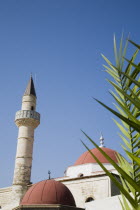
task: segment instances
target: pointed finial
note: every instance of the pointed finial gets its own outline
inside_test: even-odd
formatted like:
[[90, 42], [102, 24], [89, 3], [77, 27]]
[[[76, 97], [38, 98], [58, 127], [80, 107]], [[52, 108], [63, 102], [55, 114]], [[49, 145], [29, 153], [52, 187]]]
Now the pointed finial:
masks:
[[32, 75], [31, 73], [30, 80], [29, 81], [26, 89], [24, 95], [34, 95], [36, 98], [36, 94], [33, 80]]
[[104, 147], [104, 139], [102, 134], [101, 132], [100, 141], [100, 146], [98, 147]]
[[50, 173], [51, 174], [50, 170], [48, 171], [49, 179], [51, 179]]

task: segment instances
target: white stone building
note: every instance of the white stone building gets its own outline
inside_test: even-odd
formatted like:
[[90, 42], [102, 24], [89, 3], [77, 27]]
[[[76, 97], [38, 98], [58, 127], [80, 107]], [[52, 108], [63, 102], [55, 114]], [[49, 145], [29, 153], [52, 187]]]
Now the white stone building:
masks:
[[[30, 180], [31, 174], [32, 160], [34, 137], [34, 132], [35, 128], [39, 125], [40, 121], [40, 114], [36, 110], [36, 94], [32, 77], [31, 77], [24, 94], [22, 100], [22, 105], [21, 110], [16, 113], [15, 122], [19, 129], [18, 136], [18, 140], [16, 158], [15, 165], [13, 182], [12, 186], [5, 188], [0, 189], [0, 207], [2, 210], [23, 209], [26, 207], [18, 207], [23, 199], [27, 196], [27, 191], [31, 186]], [[55, 181], [63, 183], [66, 186], [73, 196], [77, 207], [79, 208], [83, 208], [87, 210], [109, 210], [121, 209], [118, 197], [119, 191], [93, 158], [88, 151], [83, 154], [78, 159], [73, 166], [69, 166], [66, 171], [63, 177], [55, 179]], [[111, 165], [97, 149], [92, 149], [92, 151], [95, 155], [114, 176], [118, 178], [117, 173]], [[51, 201], [52, 203], [45, 201], [40, 200], [41, 207], [28, 207], [28, 209], [45, 209], [49, 208], [53, 209], [57, 209], [57, 207], [49, 207], [53, 204], [65, 205], [65, 202], [59, 203]], [[100, 139], [102, 149], [117, 163], [116, 155], [116, 151], [104, 147], [103, 138], [102, 135]], [[75, 207], [65, 207], [65, 209], [78, 209]], [[28, 200], [26, 205], [33, 205]], [[39, 193], [37, 189], [35, 193]], [[59, 194], [58, 190], [56, 194]], [[45, 196], [49, 196], [47, 193]], [[65, 198], [61, 199], [65, 201]], [[43, 207], [44, 204], [47, 207]]]

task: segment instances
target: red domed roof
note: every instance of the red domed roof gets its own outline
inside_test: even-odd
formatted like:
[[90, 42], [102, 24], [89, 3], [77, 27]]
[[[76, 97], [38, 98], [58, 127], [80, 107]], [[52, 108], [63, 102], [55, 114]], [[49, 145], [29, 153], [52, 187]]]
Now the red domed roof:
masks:
[[[92, 156], [89, 151], [87, 151], [81, 155], [75, 163], [74, 165], [77, 165], [89, 163], [97, 163], [96, 161]], [[91, 152], [98, 158], [101, 163], [109, 163], [109, 162], [101, 153], [97, 148], [93, 148], [95, 149], [91, 149]], [[117, 152], [114, 150], [108, 148], [102, 147], [102, 149], [106, 154], [110, 156], [110, 158], [114, 160], [117, 164], [118, 163], [117, 158], [116, 159]]]
[[25, 205], [44, 204], [58, 204], [62, 205], [75, 206], [75, 202], [73, 196], [70, 191], [65, 185], [60, 182], [53, 180], [45, 180], [40, 182], [39, 182], [31, 186], [24, 196], [21, 202], [21, 205]]

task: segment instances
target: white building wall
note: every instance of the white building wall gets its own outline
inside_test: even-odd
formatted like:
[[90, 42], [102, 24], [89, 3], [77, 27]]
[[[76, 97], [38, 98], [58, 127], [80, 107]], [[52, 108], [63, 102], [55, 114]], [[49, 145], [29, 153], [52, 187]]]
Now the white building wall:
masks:
[[[86, 163], [88, 164], [84, 164], [73, 166], [69, 166], [66, 171], [66, 174], [64, 174], [68, 177], [72, 178], [79, 177], [82, 173], [85, 176], [93, 175], [95, 173], [103, 171], [101, 167], [96, 163]], [[111, 164], [107, 163], [104, 163], [104, 166], [109, 170], [113, 170], [114, 168]]]
[[85, 206], [86, 210], [122, 210], [122, 209], [119, 199], [121, 199], [121, 196], [114, 196], [112, 197], [107, 198], [100, 200], [100, 199], [98, 200], [86, 203]]
[[8, 187], [4, 188], [1, 188], [0, 191], [0, 205], [1, 209], [4, 209], [4, 206], [11, 202], [12, 188], [13, 187]]
[[85, 202], [88, 197], [92, 197], [94, 200], [103, 199], [107, 197], [111, 196], [110, 181], [109, 177], [107, 176], [100, 176], [98, 177], [84, 178], [72, 180], [68, 180], [60, 181], [67, 186], [73, 195], [76, 203], [77, 208], [78, 207], [85, 208]]

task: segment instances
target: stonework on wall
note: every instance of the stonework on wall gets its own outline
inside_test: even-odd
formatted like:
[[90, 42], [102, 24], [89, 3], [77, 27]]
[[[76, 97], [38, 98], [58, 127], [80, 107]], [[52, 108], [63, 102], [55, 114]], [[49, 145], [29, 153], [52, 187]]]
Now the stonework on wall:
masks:
[[17, 169], [16, 167], [14, 175], [16, 178], [14, 184], [19, 184], [23, 185], [21, 184], [25, 183], [29, 184], [30, 181], [31, 167], [32, 166], [28, 167], [21, 163], [17, 163]]
[[79, 207], [83, 208], [85, 207], [85, 203], [87, 199], [91, 197], [94, 200], [105, 198], [110, 196], [110, 181], [109, 177], [105, 176], [101, 176], [97, 177], [86, 177], [79, 179], [68, 180], [60, 181], [67, 186], [72, 193], [75, 199], [76, 205]]
[[17, 185], [13, 186], [5, 188], [1, 188], [0, 191], [0, 208], [3, 210], [11, 210], [15, 207], [19, 205], [21, 199], [27, 190], [28, 189], [27, 186], [25, 187]]
[[0, 189], [0, 206], [2, 210], [4, 207], [5, 206], [10, 203], [11, 203], [12, 189], [12, 187], [6, 187], [8, 188], [4, 188]]

